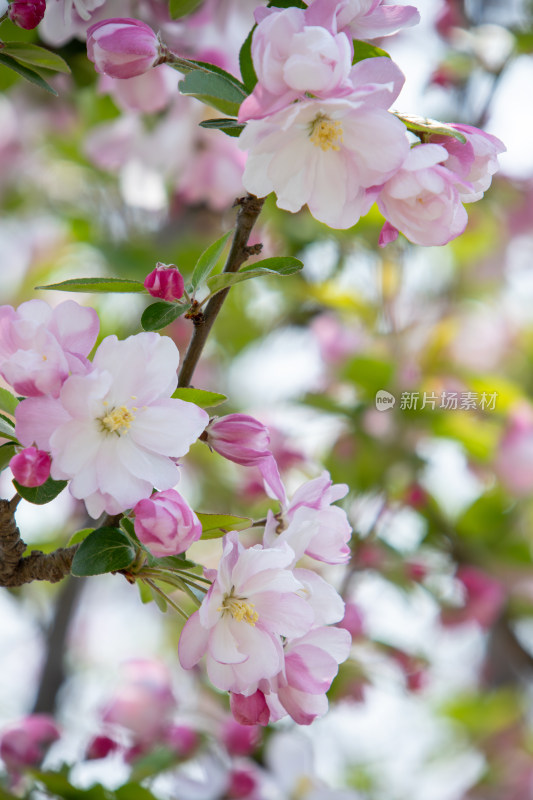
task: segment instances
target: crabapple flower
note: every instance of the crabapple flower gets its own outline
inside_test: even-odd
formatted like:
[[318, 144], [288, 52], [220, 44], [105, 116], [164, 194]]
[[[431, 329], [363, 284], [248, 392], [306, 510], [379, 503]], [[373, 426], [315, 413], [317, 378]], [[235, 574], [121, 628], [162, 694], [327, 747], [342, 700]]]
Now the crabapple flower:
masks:
[[444, 245], [461, 234], [465, 229], [468, 219], [459, 194], [459, 185], [468, 192], [472, 189], [472, 185], [464, 181], [442, 163], [448, 158], [448, 151], [439, 144], [420, 144], [411, 149], [401, 168], [382, 187], [377, 200], [378, 207], [387, 220], [378, 243], [383, 246], [397, 237], [397, 231], [401, 231], [413, 243], [425, 246]]
[[245, 466], [255, 466], [263, 460], [271, 456], [270, 445], [270, 435], [267, 427], [251, 416], [238, 413], [234, 413], [220, 418], [216, 417], [211, 420], [205, 431], [206, 441], [211, 448], [227, 459]]
[[7, 14], [9, 19], [17, 26], [27, 30], [34, 29], [40, 23], [44, 16], [46, 9], [46, 0], [12, 0], [9, 5]]
[[180, 355], [172, 340], [154, 333], [141, 333], [120, 341], [114, 336], [105, 337], [94, 355], [92, 371], [85, 375], [72, 375], [65, 381], [58, 399], [44, 398], [29, 398], [18, 404], [16, 412], [16, 431], [22, 444], [36, 443], [40, 449], [49, 450], [52, 456], [52, 478], [71, 480], [70, 491], [74, 497], [84, 500], [89, 514], [96, 518], [104, 511], [113, 515], [132, 507], [139, 501], [150, 496], [153, 487], [163, 490], [172, 488], [178, 482], [179, 472], [174, 459], [184, 455], [206, 426], [209, 418], [205, 411], [191, 403], [169, 397], [177, 384], [176, 371]]
[[250, 120], [238, 139], [241, 148], [249, 151], [243, 182], [246, 189], [257, 196], [264, 196], [273, 191], [277, 194], [277, 206], [292, 212], [299, 211], [306, 203], [314, 217], [334, 228], [349, 228], [370, 208], [375, 196], [367, 191], [369, 187], [383, 184], [400, 168], [409, 150], [405, 126], [386, 110], [401, 88], [403, 77], [398, 68], [388, 58], [374, 58], [359, 62], [350, 71], [353, 93], [343, 98], [309, 99], [296, 103], [263, 119]]
[[493, 174], [498, 171], [499, 167], [497, 156], [506, 150], [504, 144], [496, 137], [472, 126], [459, 124], [449, 125], [464, 135], [467, 141], [463, 143], [450, 136], [431, 136], [430, 142], [443, 146], [449, 154], [446, 164], [447, 168], [471, 185], [464, 188], [460, 183], [457, 188], [462, 202], [474, 202], [482, 198], [484, 193], [490, 186]]
[[344, 34], [334, 35], [321, 25], [310, 26], [306, 22], [306, 12], [297, 8], [275, 9], [260, 14], [261, 19], [253, 34], [251, 54], [258, 81], [252, 93], [241, 105], [238, 120], [244, 122], [251, 118], [261, 118], [285, 107], [296, 99], [304, 99], [306, 91], [315, 96], [323, 97], [351, 91], [348, 77], [351, 68], [352, 56], [351, 42]]
[[243, 695], [238, 693], [230, 692], [230, 708], [236, 722], [244, 726], [259, 725], [267, 725], [270, 719], [270, 710], [267, 704], [264, 693], [260, 690], [256, 690], [252, 695]]
[[133, 111], [139, 111], [145, 113], [155, 113], [167, 107], [176, 94], [178, 79], [176, 71], [166, 64], [161, 64], [146, 72], [131, 78], [119, 79], [103, 74], [98, 83], [98, 92], [111, 94], [114, 101], [120, 109], [126, 112]]
[[183, 296], [184, 290], [184, 279], [177, 267], [170, 265], [166, 265], [158, 262], [155, 268], [144, 280], [144, 286], [151, 296], [170, 302], [178, 300]]
[[86, 357], [96, 342], [99, 326], [98, 317], [94, 309], [83, 307], [73, 301], [65, 301], [53, 309], [42, 300], [31, 300], [20, 305], [16, 311], [10, 306], [0, 306], [0, 373], [18, 394], [32, 397], [47, 394], [57, 397], [62, 385], [70, 373], [86, 373], [90, 366]]
[[28, 487], [36, 487], [41, 485], [46, 482], [50, 475], [51, 460], [49, 454], [44, 451], [38, 450], [34, 447], [28, 447], [16, 454], [11, 460], [9, 465], [13, 474], [14, 479], [23, 486]]
[[50, 745], [60, 738], [60, 733], [52, 717], [44, 714], [32, 714], [24, 718], [4, 729], [0, 736], [0, 755], [9, 771], [16, 772], [28, 767], [36, 767], [42, 762]]
[[285, 542], [291, 547], [297, 560], [305, 554], [320, 561], [331, 564], [346, 563], [350, 557], [350, 549], [348, 545], [352, 530], [344, 510], [331, 504], [346, 495], [348, 488], [345, 484], [333, 485], [328, 473], [324, 472], [321, 476], [300, 486], [289, 503], [282, 497], [278, 497], [284, 506], [280, 515], [275, 515], [269, 510], [263, 541], [265, 546], [272, 547]]
[[305, 634], [311, 627], [314, 620], [313, 611], [305, 599], [298, 594], [302, 587], [289, 568], [294, 558], [292, 550], [285, 543], [275, 548], [263, 548], [258, 545], [245, 549], [239, 541], [237, 533], [229, 533], [224, 539], [223, 555], [215, 578], [199, 610], [192, 615], [183, 628], [178, 651], [181, 665], [189, 670], [206, 654], [207, 673], [213, 685], [220, 689], [248, 695], [255, 692], [261, 679], [273, 677], [283, 668], [282, 637], [292, 638]]
[[533, 410], [527, 404], [513, 411], [498, 447], [494, 465], [495, 472], [505, 488], [511, 493], [517, 496], [526, 496], [533, 490]]
[[202, 533], [202, 526], [196, 515], [181, 495], [174, 488], [165, 491], [154, 493], [151, 497], [141, 500], [135, 505], [133, 512], [135, 516], [134, 525], [136, 535], [155, 557], [179, 554], [185, 552], [193, 542], [198, 540]]
[[160, 44], [156, 34], [147, 24], [136, 19], [126, 18], [109, 18], [95, 23], [87, 29], [87, 50], [88, 58], [94, 63], [96, 71], [117, 78], [127, 79], [143, 74], [153, 67], [159, 59], [160, 51]]
[[308, 18], [311, 24], [323, 25], [339, 32], [343, 32], [354, 39], [373, 39], [394, 34], [403, 28], [415, 25], [420, 21], [420, 15], [416, 7], [407, 5], [383, 5], [383, 0], [309, 0]]

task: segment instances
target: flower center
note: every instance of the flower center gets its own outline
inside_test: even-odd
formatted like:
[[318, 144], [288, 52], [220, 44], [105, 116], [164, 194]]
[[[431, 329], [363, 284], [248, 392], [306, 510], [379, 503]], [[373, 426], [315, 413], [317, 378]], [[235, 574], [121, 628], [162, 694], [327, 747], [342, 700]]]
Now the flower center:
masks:
[[343, 134], [343, 130], [341, 122], [337, 120], [332, 120], [323, 114], [318, 114], [310, 125], [310, 132], [309, 137], [312, 143], [324, 151], [332, 149], [338, 151], [342, 142]]
[[[118, 435], [126, 434], [135, 418], [134, 413], [124, 405], [113, 408], [109, 413], [99, 419], [102, 427], [102, 431], [111, 433], [115, 433]], [[138, 410], [133, 407], [133, 411]]]
[[247, 601], [246, 598], [239, 598], [232, 595], [227, 595], [224, 597], [223, 604], [216, 610], [222, 612], [223, 616], [228, 611], [234, 619], [238, 621], [244, 621], [254, 627], [259, 617], [258, 613], [254, 609], [254, 604]]

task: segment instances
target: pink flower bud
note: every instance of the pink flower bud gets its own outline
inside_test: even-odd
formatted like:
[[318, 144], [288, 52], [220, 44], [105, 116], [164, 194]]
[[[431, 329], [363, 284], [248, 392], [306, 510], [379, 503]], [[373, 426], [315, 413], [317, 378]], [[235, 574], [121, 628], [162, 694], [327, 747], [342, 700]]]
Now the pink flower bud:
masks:
[[174, 266], [168, 266], [158, 262], [155, 268], [146, 278], [144, 282], [144, 286], [151, 296], [162, 299], [166, 301], [173, 301], [178, 300], [183, 296], [184, 290], [184, 280], [178, 269]]
[[360, 608], [354, 602], [347, 602], [345, 605], [345, 611], [343, 619], [337, 625], [347, 630], [353, 638], [361, 637], [365, 634], [364, 618]]
[[223, 724], [221, 732], [220, 739], [231, 756], [245, 756], [249, 755], [255, 750], [260, 738], [260, 731], [258, 727], [247, 725], [243, 725], [233, 719], [229, 719]]
[[9, 771], [17, 772], [21, 769], [39, 765], [42, 761], [50, 745], [61, 736], [53, 718], [43, 714], [36, 714], [25, 717], [4, 730], [0, 738], [0, 755]]
[[266, 702], [264, 693], [258, 690], [253, 694], [248, 697], [234, 692], [230, 692], [230, 707], [235, 720], [242, 725], [267, 725], [270, 718], [270, 710]]
[[202, 526], [196, 515], [183, 498], [176, 490], [170, 489], [165, 491], [154, 493], [150, 498], [139, 501], [133, 509], [135, 516], [134, 526], [137, 537], [150, 551], [156, 557], [179, 554], [186, 551], [192, 543], [200, 538], [202, 531]]
[[7, 14], [10, 20], [17, 26], [27, 30], [34, 29], [40, 23], [44, 16], [46, 9], [46, 4], [45, 0], [14, 0], [10, 3]]
[[119, 746], [117, 742], [109, 737], [104, 735], [100, 735], [93, 738], [88, 745], [85, 756], [87, 760], [94, 760], [103, 759], [112, 752], [116, 751]]
[[207, 442], [211, 448], [227, 459], [245, 466], [256, 466], [271, 456], [269, 431], [262, 423], [250, 416], [237, 413], [214, 419], [209, 424], [206, 430]]
[[160, 53], [160, 43], [154, 31], [145, 23], [135, 19], [125, 18], [110, 18], [96, 23], [87, 29], [87, 49], [88, 57], [94, 64], [97, 72], [104, 73], [115, 78], [130, 78], [144, 73], [153, 67], [158, 60]]
[[42, 485], [50, 477], [51, 460], [48, 453], [32, 446], [26, 448], [14, 456], [9, 463], [15, 480], [24, 487], [36, 487]]
[[187, 726], [174, 724], [169, 726], [164, 735], [164, 741], [180, 758], [188, 758], [193, 754], [200, 744], [200, 738], [197, 731]]
[[257, 788], [257, 779], [251, 770], [239, 768], [231, 771], [227, 796], [233, 800], [244, 800], [247, 798], [251, 798]]

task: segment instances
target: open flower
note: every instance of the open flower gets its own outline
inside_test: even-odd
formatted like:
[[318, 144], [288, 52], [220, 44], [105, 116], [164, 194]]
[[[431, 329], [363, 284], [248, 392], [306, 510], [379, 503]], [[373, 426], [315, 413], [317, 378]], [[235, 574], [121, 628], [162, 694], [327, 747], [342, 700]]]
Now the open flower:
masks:
[[182, 632], [179, 645], [179, 657], [183, 668], [192, 668], [206, 653], [208, 676], [217, 688], [248, 695], [256, 691], [260, 680], [276, 675], [283, 667], [282, 637], [301, 636], [311, 628], [314, 618], [312, 608], [298, 592], [304, 588], [289, 569], [294, 557], [292, 550], [286, 545], [274, 548], [251, 547], [245, 550], [236, 533], [230, 533], [225, 537], [223, 554], [216, 577], [199, 610], [190, 617]]
[[120, 342], [114, 335], [104, 339], [94, 357], [92, 371], [86, 375], [74, 375], [67, 379], [57, 400], [49, 398], [28, 398], [16, 407], [17, 433], [22, 443], [33, 444], [52, 453], [52, 478], [71, 480], [70, 490], [74, 497], [84, 500], [90, 516], [97, 517], [104, 511], [111, 514], [120, 513], [151, 494], [153, 487], [163, 490], [172, 488], [179, 480], [179, 471], [173, 459], [184, 455], [206, 426], [209, 419], [206, 412], [193, 404], [170, 397], [177, 383], [176, 370], [180, 356], [172, 340], [154, 333], [141, 333]]
[[383, 0], [308, 0], [309, 7], [308, 18], [313, 24], [321, 24], [346, 33], [355, 39], [373, 39], [394, 34], [403, 28], [415, 25], [420, 21], [420, 15], [416, 7], [408, 5], [383, 5]]

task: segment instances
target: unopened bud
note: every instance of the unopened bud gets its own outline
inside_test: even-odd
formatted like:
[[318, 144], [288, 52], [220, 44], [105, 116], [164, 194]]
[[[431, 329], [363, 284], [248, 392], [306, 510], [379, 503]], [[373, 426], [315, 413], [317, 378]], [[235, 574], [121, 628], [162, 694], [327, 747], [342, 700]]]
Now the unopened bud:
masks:
[[24, 487], [36, 487], [44, 484], [50, 475], [51, 461], [49, 454], [32, 446], [26, 448], [14, 456], [10, 462], [10, 467], [15, 480]]
[[34, 29], [40, 23], [44, 16], [46, 9], [46, 4], [45, 0], [14, 0], [10, 4], [7, 13], [10, 20], [17, 26], [27, 30]]
[[88, 57], [94, 64], [97, 72], [106, 74], [114, 78], [125, 79], [134, 77], [145, 73], [157, 63], [160, 53], [160, 43], [154, 31], [145, 23], [136, 19], [126, 18], [110, 18], [98, 22], [88, 28], [87, 33], [87, 51]]
[[180, 299], [184, 293], [184, 279], [177, 267], [170, 265], [165, 265], [158, 262], [155, 268], [146, 278], [144, 282], [144, 286], [151, 296], [171, 302]]

